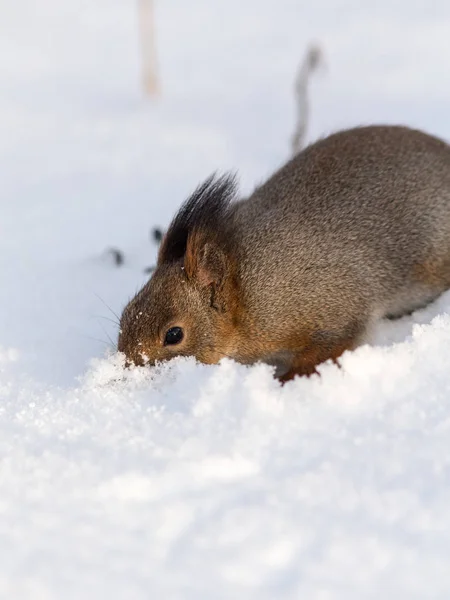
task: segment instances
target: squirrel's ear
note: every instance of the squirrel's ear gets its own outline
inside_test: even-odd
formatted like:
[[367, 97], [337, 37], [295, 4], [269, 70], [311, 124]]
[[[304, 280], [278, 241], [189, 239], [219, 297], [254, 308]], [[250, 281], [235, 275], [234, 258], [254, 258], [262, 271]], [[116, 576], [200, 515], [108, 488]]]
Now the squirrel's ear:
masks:
[[188, 239], [184, 261], [184, 267], [188, 278], [196, 280], [203, 287], [212, 286], [216, 289], [220, 289], [223, 285], [226, 274], [227, 263], [226, 256], [224, 252], [215, 241], [208, 241], [202, 236], [198, 234], [191, 234]]

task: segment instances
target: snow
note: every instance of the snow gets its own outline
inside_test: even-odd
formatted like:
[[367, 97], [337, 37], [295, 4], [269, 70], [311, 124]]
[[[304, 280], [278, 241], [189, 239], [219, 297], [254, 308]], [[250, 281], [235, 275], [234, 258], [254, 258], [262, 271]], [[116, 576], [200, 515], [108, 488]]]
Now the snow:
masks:
[[[154, 261], [156, 248], [148, 237], [151, 226], [166, 226], [177, 206], [198, 182], [215, 170], [238, 170], [244, 194], [287, 159], [295, 112], [292, 93], [295, 71], [309, 41], [320, 41], [327, 63], [313, 81], [310, 139], [344, 126], [372, 122], [403, 122], [450, 139], [448, 67], [450, 6], [447, 2], [319, 0], [308, 5], [291, 0], [155, 2], [162, 95], [154, 102], [140, 97], [136, 2], [115, 0], [22, 1], [3, 5], [0, 23], [0, 281], [0, 598], [23, 599], [263, 599], [354, 600], [377, 598], [449, 598], [450, 511], [450, 291], [427, 308], [399, 321], [380, 323], [365, 346], [343, 356], [342, 367], [323, 365], [320, 377], [296, 380], [280, 388], [268, 366], [245, 367], [226, 360], [217, 366], [196, 365], [192, 359], [180, 359], [154, 369], [123, 370], [123, 359], [106, 346], [116, 337], [115, 315], [145, 280], [143, 269]], [[111, 246], [123, 249], [126, 264], [117, 269], [105, 251]]]

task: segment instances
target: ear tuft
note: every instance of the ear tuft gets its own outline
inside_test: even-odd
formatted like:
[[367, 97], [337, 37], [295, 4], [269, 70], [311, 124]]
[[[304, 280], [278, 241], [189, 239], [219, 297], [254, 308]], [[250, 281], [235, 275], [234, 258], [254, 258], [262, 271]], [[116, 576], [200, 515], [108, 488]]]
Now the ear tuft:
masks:
[[236, 194], [236, 185], [235, 178], [231, 175], [225, 175], [219, 178], [213, 175], [197, 188], [188, 200], [184, 203], [175, 217], [162, 241], [158, 257], [158, 265], [168, 262], [175, 262], [183, 258], [187, 252], [188, 238], [194, 235], [214, 232], [218, 234], [226, 229], [230, 205]]

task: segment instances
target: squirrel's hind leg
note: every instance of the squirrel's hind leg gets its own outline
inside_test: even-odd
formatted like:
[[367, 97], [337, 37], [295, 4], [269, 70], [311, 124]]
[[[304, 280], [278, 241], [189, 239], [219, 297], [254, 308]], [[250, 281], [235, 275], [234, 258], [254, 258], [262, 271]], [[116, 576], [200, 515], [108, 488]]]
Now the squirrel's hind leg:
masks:
[[347, 350], [352, 350], [362, 343], [365, 334], [367, 330], [367, 323], [354, 322], [349, 325], [339, 334], [335, 332], [323, 331], [319, 331], [312, 335], [312, 341], [310, 345], [295, 356], [292, 362], [290, 370], [278, 378], [282, 384], [292, 379], [296, 376], [310, 376], [314, 374], [319, 374], [317, 370], [317, 366], [326, 361], [331, 360], [337, 364], [339, 364], [337, 359]]

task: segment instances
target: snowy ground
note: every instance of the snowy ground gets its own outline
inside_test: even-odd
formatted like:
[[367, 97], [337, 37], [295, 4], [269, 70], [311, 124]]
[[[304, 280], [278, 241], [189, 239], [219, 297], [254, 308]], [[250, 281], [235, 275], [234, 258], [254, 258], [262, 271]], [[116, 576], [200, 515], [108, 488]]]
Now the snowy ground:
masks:
[[[141, 99], [136, 32], [136, 2], [129, 0], [26, 0], [2, 4], [0, 23], [0, 281], [0, 598], [14, 599], [271, 599], [449, 599], [450, 589], [450, 292], [429, 308], [399, 322], [382, 324], [374, 333], [372, 343], [344, 357], [342, 370], [326, 364], [320, 379], [298, 380], [280, 388], [266, 366], [248, 369], [230, 362], [211, 368], [184, 359], [154, 371], [136, 370], [124, 375], [118, 356], [103, 357], [108, 336], [116, 337], [108, 306], [117, 313], [144, 280], [143, 268], [153, 262], [156, 252], [147, 236], [152, 225], [165, 225], [190, 190], [213, 170], [239, 169], [242, 189], [247, 192], [286, 159], [294, 115], [291, 82], [309, 40], [322, 43], [328, 65], [313, 81], [311, 138], [349, 124], [402, 121], [450, 139], [448, 60], [450, 53], [450, 5], [446, 2], [320, 0], [307, 4], [296, 0], [156, 1], [162, 96], [155, 104]], [[111, 244], [124, 250], [127, 263], [117, 270], [103, 253]]]

